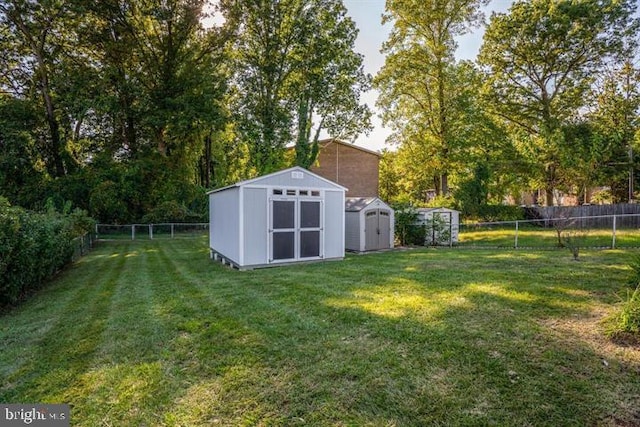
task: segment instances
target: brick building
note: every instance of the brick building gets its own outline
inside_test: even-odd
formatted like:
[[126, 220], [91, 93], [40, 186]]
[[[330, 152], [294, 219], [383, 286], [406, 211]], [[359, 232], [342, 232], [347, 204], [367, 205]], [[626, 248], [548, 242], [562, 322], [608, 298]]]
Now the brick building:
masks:
[[335, 139], [326, 139], [319, 141], [320, 149], [317, 160], [310, 170], [314, 173], [348, 188], [347, 197], [377, 197], [379, 181], [379, 163], [381, 154], [358, 146]]

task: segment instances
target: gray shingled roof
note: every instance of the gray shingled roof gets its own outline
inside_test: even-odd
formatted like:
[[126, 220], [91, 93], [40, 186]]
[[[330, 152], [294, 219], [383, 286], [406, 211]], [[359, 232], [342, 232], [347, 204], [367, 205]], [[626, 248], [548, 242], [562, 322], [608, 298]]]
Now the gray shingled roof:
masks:
[[352, 212], [357, 212], [362, 210], [376, 199], [378, 199], [374, 197], [364, 197], [360, 198], [345, 198], [345, 211]]

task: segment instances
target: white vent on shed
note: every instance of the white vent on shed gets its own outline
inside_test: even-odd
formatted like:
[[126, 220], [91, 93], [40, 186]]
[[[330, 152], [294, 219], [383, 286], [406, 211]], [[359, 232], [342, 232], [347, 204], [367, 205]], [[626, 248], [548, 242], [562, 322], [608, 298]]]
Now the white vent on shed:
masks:
[[304, 176], [303, 172], [297, 171], [292, 171], [291, 174], [291, 178], [294, 179], [303, 179], [304, 177]]

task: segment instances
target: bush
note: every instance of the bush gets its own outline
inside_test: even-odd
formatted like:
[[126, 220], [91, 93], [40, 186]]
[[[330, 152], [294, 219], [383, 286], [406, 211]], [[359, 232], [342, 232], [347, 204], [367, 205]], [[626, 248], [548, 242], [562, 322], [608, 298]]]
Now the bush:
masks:
[[126, 222], [131, 216], [129, 209], [129, 203], [125, 203], [126, 198], [120, 185], [110, 180], [106, 180], [94, 188], [91, 192], [89, 202], [92, 214], [96, 218], [103, 222], [117, 224], [121, 222]]
[[430, 200], [426, 205], [426, 207], [440, 208], [457, 209], [455, 201], [452, 196], [447, 196], [439, 195]]
[[640, 283], [640, 255], [635, 255], [629, 265], [631, 269], [632, 273], [628, 280], [627, 284], [634, 287]]
[[[525, 212], [520, 206], [498, 205], [481, 205], [477, 207], [477, 219], [484, 222], [507, 221], [514, 221], [523, 220], [525, 217]], [[467, 214], [463, 212], [463, 214]]]
[[627, 290], [627, 295], [626, 299], [623, 303], [621, 310], [609, 319], [606, 332], [609, 338], [615, 341], [636, 344], [640, 342], [640, 285], [637, 285], [634, 291]]
[[167, 201], [161, 203], [144, 216], [142, 220], [145, 223], [176, 223], [185, 222], [188, 215], [188, 209], [175, 201]]
[[395, 233], [400, 245], [402, 246], [409, 245], [424, 245], [425, 235], [425, 226], [418, 224], [418, 214], [417, 210], [407, 203], [406, 203], [392, 205], [395, 212]]
[[93, 224], [83, 211], [76, 210], [71, 215], [63, 215], [56, 212], [38, 213], [30, 212], [18, 207], [12, 207], [6, 199], [0, 198], [0, 276], [3, 280], [0, 284], [0, 305], [14, 304], [39, 287], [71, 261], [74, 251], [74, 239], [90, 230]]
[[434, 212], [431, 217], [427, 217], [425, 223], [425, 233], [424, 243], [432, 246], [447, 245], [451, 244], [450, 218], [446, 218], [441, 214]]
[[186, 207], [176, 201], [164, 201], [154, 208], [141, 219], [143, 223], [157, 224], [162, 223], [181, 223], [204, 222], [208, 222], [208, 216], [193, 212]]

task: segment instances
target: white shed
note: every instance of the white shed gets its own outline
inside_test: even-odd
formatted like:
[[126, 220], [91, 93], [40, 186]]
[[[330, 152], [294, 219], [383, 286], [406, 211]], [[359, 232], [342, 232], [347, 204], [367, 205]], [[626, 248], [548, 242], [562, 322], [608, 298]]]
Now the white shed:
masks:
[[345, 204], [345, 246], [347, 250], [362, 252], [367, 251], [393, 248], [394, 244], [394, 210], [380, 199], [373, 197], [368, 198], [347, 198]]
[[425, 225], [426, 229], [425, 240], [425, 245], [444, 245], [451, 246], [458, 243], [459, 223], [459, 211], [446, 208], [418, 208], [418, 220], [420, 224]]
[[210, 251], [213, 258], [241, 269], [248, 269], [295, 262], [344, 258], [344, 210], [345, 188], [300, 167], [294, 167], [209, 192], [210, 220]]

